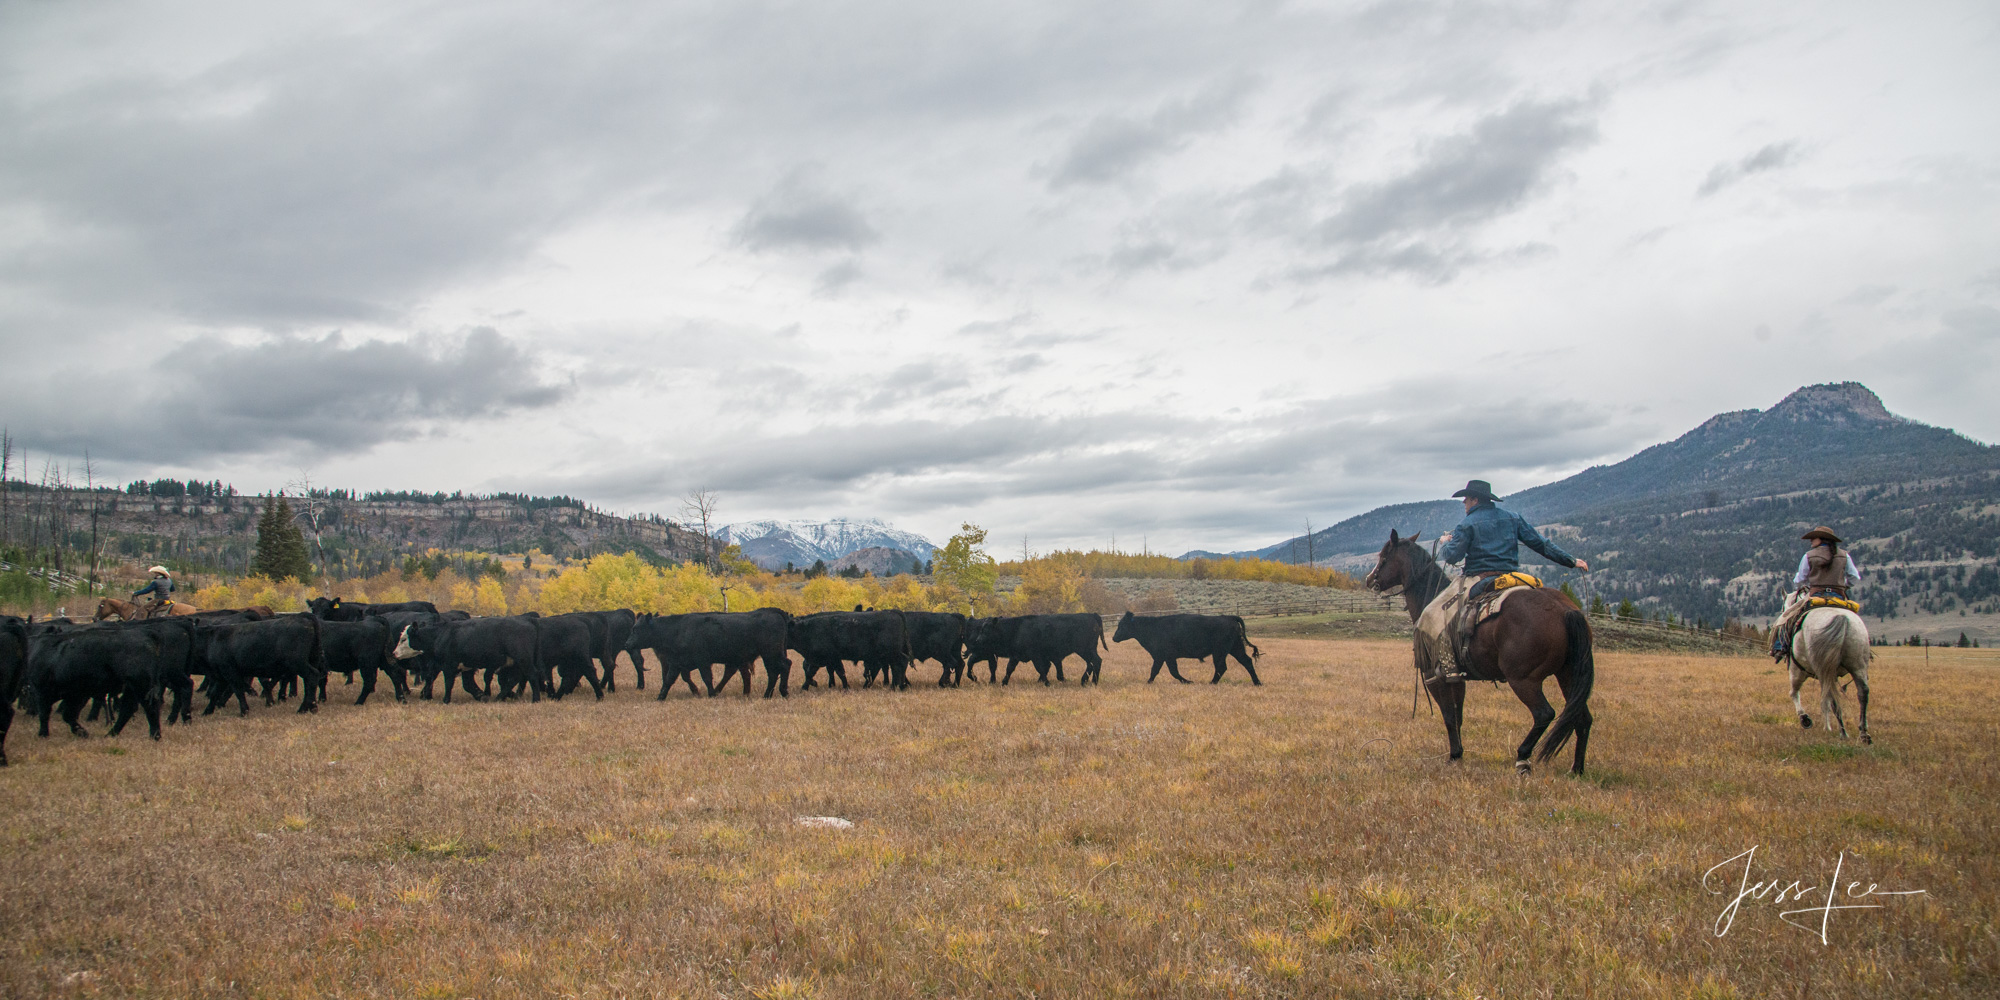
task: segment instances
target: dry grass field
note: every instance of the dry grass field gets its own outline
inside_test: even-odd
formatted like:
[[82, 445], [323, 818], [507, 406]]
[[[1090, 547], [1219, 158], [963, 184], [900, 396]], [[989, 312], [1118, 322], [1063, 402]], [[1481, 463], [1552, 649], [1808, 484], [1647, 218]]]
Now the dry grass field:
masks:
[[[1990, 997], [2000, 993], [1999, 657], [1980, 651], [1879, 650], [1871, 748], [1799, 728], [1768, 660], [1601, 654], [1590, 777], [1512, 774], [1511, 751], [1528, 718], [1511, 693], [1480, 685], [1470, 697], [1465, 762], [1446, 764], [1442, 726], [1422, 707], [1413, 722], [1407, 644], [1265, 639], [1261, 689], [1233, 669], [1221, 686], [1151, 685], [1129, 644], [1113, 652], [1101, 689], [1033, 687], [794, 693], [789, 701], [652, 699], [652, 690], [550, 704], [350, 704], [352, 687], [314, 718], [253, 705], [251, 717], [210, 716], [154, 745], [137, 729], [116, 740], [39, 739], [17, 722], [0, 795], [0, 996], [450, 997], [1361, 996], [1406, 997]], [[1755, 876], [1820, 887], [1803, 903], [1745, 900], [1725, 937], [1715, 930], [1741, 868], [1702, 884], [1704, 872], [1755, 845]], [[1927, 894], [1839, 900], [1881, 906], [1822, 914], [1778, 915], [1818, 904], [1837, 858], [1844, 881]], [[843, 816], [853, 829], [802, 827], [805, 816]]]

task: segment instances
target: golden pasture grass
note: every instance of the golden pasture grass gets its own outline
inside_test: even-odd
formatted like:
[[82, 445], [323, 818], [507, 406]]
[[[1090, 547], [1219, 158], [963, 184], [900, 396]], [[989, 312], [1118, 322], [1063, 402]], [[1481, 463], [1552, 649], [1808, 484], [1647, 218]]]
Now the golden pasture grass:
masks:
[[[1764, 660], [1601, 655], [1590, 777], [1577, 781], [1551, 766], [1519, 779], [1510, 759], [1528, 716], [1508, 691], [1472, 689], [1464, 763], [1444, 762], [1442, 727], [1424, 708], [1412, 721], [1406, 644], [1269, 639], [1257, 689], [1234, 667], [1222, 685], [1143, 684], [1144, 663], [1128, 644], [1111, 654], [1101, 689], [1013, 687], [795, 693], [789, 701], [619, 692], [600, 703], [351, 705], [347, 687], [315, 718], [254, 706], [251, 717], [209, 716], [153, 745], [137, 728], [117, 740], [40, 739], [17, 723], [0, 783], [0, 996], [460, 997], [1361, 996], [1536, 997], [1995, 996], [1996, 979], [1996, 676], [2000, 659], [1889, 650], [1876, 662], [1873, 748], [1797, 728], [1779, 675]], [[1703, 872], [1755, 845], [1757, 875], [1824, 885], [1832, 867], [1884, 890], [1928, 890], [1830, 914], [1827, 942], [1779, 920], [1780, 905], [1751, 899], [1722, 938], [1713, 929], [1728, 897], [1703, 890]], [[802, 827], [807, 816], [845, 817], [853, 829]]]

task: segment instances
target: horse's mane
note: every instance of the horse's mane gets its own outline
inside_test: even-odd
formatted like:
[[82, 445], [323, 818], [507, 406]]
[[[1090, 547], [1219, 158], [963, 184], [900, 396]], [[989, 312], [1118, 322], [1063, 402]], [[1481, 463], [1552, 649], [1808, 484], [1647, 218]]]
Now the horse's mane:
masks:
[[1451, 585], [1450, 578], [1431, 556], [1414, 541], [1404, 541], [1401, 546], [1408, 552], [1409, 578], [1404, 585], [1404, 594], [1413, 596], [1416, 608], [1426, 607], [1440, 593]]

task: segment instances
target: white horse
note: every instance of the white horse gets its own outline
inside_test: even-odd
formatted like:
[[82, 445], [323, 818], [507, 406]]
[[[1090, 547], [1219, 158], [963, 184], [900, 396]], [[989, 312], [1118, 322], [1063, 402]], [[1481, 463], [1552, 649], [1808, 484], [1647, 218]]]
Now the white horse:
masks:
[[1843, 674], [1852, 677], [1859, 704], [1859, 733], [1862, 744], [1872, 744], [1867, 722], [1869, 699], [1867, 668], [1872, 655], [1867, 627], [1859, 615], [1841, 608], [1821, 607], [1808, 611], [1794, 640], [1790, 669], [1791, 695], [1802, 728], [1812, 728], [1813, 722], [1800, 701], [1800, 688], [1808, 676], [1818, 679], [1820, 687], [1823, 722], [1828, 731], [1837, 728], [1844, 739], [1848, 734], [1838, 699], [1838, 682]]

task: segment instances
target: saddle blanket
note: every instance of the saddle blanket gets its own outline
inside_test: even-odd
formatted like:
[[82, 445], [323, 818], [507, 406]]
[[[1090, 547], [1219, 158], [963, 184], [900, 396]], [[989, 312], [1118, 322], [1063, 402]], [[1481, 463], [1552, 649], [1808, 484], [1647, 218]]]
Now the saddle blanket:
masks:
[[[1416, 622], [1414, 643], [1418, 668], [1428, 674], [1440, 663], [1456, 667], [1456, 629], [1467, 592], [1479, 581], [1477, 577], [1463, 577], [1429, 603]], [[1503, 590], [1496, 581], [1495, 590], [1478, 610], [1475, 617], [1466, 621], [1463, 627], [1471, 629], [1500, 613], [1506, 601], [1514, 595], [1534, 588], [1518, 582], [1510, 584]], [[1527, 577], [1537, 588], [1541, 582], [1528, 574], [1506, 574]]]

